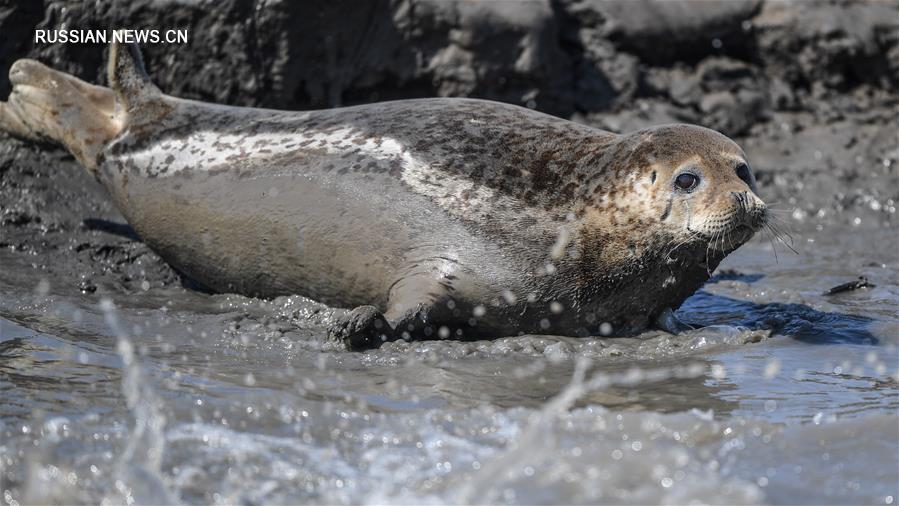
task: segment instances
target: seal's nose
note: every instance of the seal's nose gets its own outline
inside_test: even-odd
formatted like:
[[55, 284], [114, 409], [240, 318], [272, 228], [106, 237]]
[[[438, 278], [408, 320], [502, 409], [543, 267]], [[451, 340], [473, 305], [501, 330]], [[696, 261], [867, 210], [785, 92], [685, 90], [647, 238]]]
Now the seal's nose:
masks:
[[754, 229], [757, 229], [764, 225], [768, 216], [768, 209], [764, 202], [756, 196], [746, 191], [731, 192], [731, 195], [744, 217], [745, 223]]

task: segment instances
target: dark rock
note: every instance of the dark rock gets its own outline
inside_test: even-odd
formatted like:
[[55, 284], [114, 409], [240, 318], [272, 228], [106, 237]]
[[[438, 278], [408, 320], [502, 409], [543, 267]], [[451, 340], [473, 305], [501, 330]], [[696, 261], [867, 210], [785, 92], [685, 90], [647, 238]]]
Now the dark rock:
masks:
[[0, 87], [8, 91], [7, 68], [17, 58], [32, 57], [91, 82], [105, 82], [105, 46], [96, 44], [52, 44], [33, 47], [34, 29], [127, 27], [189, 30], [189, 43], [144, 45], [145, 61], [156, 83], [169, 94], [221, 103], [294, 109], [328, 107], [390, 99], [429, 96], [476, 96], [532, 106], [559, 114], [571, 113], [571, 65], [558, 43], [557, 24], [548, 0], [531, 0], [511, 2], [447, 2], [436, 0], [416, 0], [359, 2], [347, 0], [260, 3], [252, 0], [225, 0], [212, 7], [204, 3], [116, 0], [108, 2], [51, 2], [44, 7], [37, 1], [0, 10], [0, 27], [4, 36]]
[[769, 74], [793, 86], [809, 89], [815, 97], [821, 97], [831, 90], [845, 90], [861, 84], [880, 86], [896, 84], [897, 78], [895, 59], [899, 53], [899, 4], [892, 2], [851, 3], [845, 4], [823, 1], [803, 2], [768, 2], [753, 21], [758, 35], [758, 53]]
[[671, 72], [670, 86], [667, 91], [670, 98], [675, 102], [681, 105], [690, 106], [694, 106], [699, 103], [702, 98], [703, 90], [701, 79], [698, 73], [686, 71], [682, 69], [676, 69]]
[[717, 2], [710, 2], [702, 0], [567, 0], [562, 2], [566, 10], [583, 19], [584, 24], [597, 30], [602, 38], [613, 41], [617, 48], [637, 55], [642, 62], [667, 65], [681, 61], [694, 62], [710, 54], [747, 54], [752, 51], [746, 44], [752, 40], [744, 35], [750, 26], [749, 21], [760, 8], [761, 0], [736, 0]]
[[761, 93], [744, 89], [735, 93], [727, 91], [712, 92], [705, 95], [700, 104], [700, 109], [704, 114], [702, 118], [702, 123], [729, 136], [735, 137], [743, 134], [764, 115], [765, 107], [765, 100]]
[[614, 45], [607, 37], [605, 31], [605, 18], [590, 3], [564, 2], [559, 14], [562, 19], [563, 43], [573, 55], [575, 80], [575, 106], [582, 111], [592, 111], [613, 109], [635, 98], [639, 85], [639, 60], [634, 55], [619, 52]]
[[0, 2], [0, 52], [0, 97], [6, 97], [11, 90], [7, 71], [13, 62], [24, 55], [28, 54], [32, 46], [34, 34], [34, 28], [44, 16], [43, 2], [36, 0], [34, 1], [8, 2]]
[[798, 99], [792, 88], [780, 78], [773, 78], [770, 82], [768, 91], [769, 95], [769, 102], [776, 110], [793, 110], [797, 109], [798, 103]]
[[570, 61], [559, 45], [558, 25], [548, 0], [530, 0], [515, 2], [449, 2], [441, 0], [410, 2], [408, 9], [398, 9], [398, 24], [403, 30], [405, 44], [411, 46], [417, 60], [425, 63], [415, 71], [434, 84], [436, 94], [442, 96], [475, 96], [489, 98], [569, 115], [572, 109]]

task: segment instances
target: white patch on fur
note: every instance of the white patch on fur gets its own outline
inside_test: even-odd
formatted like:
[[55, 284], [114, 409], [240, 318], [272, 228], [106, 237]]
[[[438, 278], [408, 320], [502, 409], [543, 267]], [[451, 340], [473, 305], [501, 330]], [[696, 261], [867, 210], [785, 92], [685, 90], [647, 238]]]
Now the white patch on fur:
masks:
[[[338, 155], [357, 150], [371, 159], [388, 162], [399, 161], [402, 168], [401, 179], [417, 193], [428, 196], [446, 208], [470, 212], [495, 197], [495, 191], [462, 175], [455, 175], [444, 172], [440, 180], [435, 179], [440, 171], [412, 155], [398, 140], [389, 137], [367, 138], [361, 143], [353, 143], [359, 139], [357, 134], [352, 134], [352, 127], [345, 127], [329, 133], [292, 133], [288, 132], [262, 133], [249, 136], [237, 134], [220, 134], [207, 131], [195, 132], [186, 138], [159, 142], [142, 151], [128, 155], [136, 166], [151, 169], [144, 172], [148, 175], [155, 172], [158, 177], [172, 176], [182, 171], [206, 171], [239, 161], [307, 150], [323, 151], [331, 155]], [[166, 164], [165, 160], [171, 155], [175, 159]], [[264, 163], [260, 163], [260, 170], [264, 170]], [[255, 145], [260, 141], [264, 141], [264, 145]], [[350, 158], [348, 165], [354, 163]]]
[[[486, 201], [494, 197], [493, 190], [466, 177], [451, 174], [444, 172], [439, 182], [434, 176], [438, 173], [429, 164], [416, 158], [397, 140], [387, 137], [382, 137], [379, 142], [370, 138], [366, 139], [364, 143], [352, 145], [367, 155], [377, 160], [384, 161], [398, 160], [403, 168], [401, 176], [402, 180], [416, 192], [429, 197], [433, 199], [446, 209], [464, 211], [473, 206], [478, 206], [480, 202]], [[462, 198], [463, 194], [467, 194], [468, 199]]]
[[[289, 135], [282, 133], [267, 133], [250, 136], [234, 134], [222, 134], [206, 131], [198, 131], [183, 139], [171, 139], [156, 143], [141, 151], [130, 153], [125, 157], [131, 158], [135, 166], [145, 168], [146, 175], [155, 174], [161, 177], [172, 176], [182, 171], [206, 171], [244, 159], [249, 159], [259, 156], [268, 156], [297, 150], [296, 141], [288, 148], [291, 143], [280, 143]], [[263, 145], [253, 145], [261, 141], [267, 143]], [[170, 156], [175, 158], [170, 162], [165, 162]]]

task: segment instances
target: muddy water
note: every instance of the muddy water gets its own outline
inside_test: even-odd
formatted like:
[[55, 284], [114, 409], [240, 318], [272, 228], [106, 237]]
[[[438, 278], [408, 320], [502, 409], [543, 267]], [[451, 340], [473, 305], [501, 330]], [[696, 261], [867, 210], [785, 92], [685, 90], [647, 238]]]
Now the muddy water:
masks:
[[[835, 503], [891, 504], [899, 500], [899, 232], [888, 226], [819, 225], [796, 221], [795, 255], [759, 237], [726, 260], [714, 278], [679, 310], [680, 318], [705, 327], [676, 337], [652, 332], [630, 339], [572, 339], [533, 335], [474, 343], [437, 342], [395, 343], [365, 354], [340, 351], [321, 337], [334, 311], [298, 297], [264, 301], [225, 295], [208, 295], [179, 288], [151, 288], [129, 296], [86, 294], [60, 287], [28, 265], [28, 256], [0, 250], [0, 392], [0, 477], [4, 503], [421, 503]], [[877, 286], [826, 297], [822, 291], [864, 275]]]

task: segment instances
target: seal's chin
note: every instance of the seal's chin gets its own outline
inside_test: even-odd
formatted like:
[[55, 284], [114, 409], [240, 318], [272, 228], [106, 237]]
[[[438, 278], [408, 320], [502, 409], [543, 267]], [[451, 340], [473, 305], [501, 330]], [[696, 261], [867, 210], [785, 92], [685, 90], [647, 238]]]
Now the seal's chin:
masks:
[[725, 252], [730, 252], [736, 249], [751, 239], [760, 227], [754, 227], [747, 224], [739, 224], [714, 234], [709, 240], [709, 247], [715, 250]]

